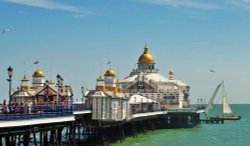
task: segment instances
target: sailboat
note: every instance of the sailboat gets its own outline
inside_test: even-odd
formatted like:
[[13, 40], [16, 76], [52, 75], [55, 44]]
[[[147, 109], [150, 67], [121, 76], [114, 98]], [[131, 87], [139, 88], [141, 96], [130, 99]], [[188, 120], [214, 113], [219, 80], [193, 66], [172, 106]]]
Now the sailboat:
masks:
[[224, 113], [220, 116], [212, 117], [210, 117], [210, 119], [214, 119], [229, 120], [240, 120], [241, 118], [241, 116], [237, 116], [233, 115], [233, 112], [228, 102], [227, 96], [224, 84], [224, 82], [223, 82], [219, 84], [213, 94], [205, 110], [205, 113], [208, 114], [208, 112], [212, 110], [214, 107], [214, 101], [217, 94], [220, 88], [222, 88], [222, 97], [223, 109], [222, 113]]

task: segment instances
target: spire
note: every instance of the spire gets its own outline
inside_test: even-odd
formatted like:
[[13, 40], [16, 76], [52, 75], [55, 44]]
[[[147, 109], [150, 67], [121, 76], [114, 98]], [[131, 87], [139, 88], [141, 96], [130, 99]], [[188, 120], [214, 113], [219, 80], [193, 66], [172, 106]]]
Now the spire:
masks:
[[29, 81], [29, 80], [26, 74], [25, 74], [23, 78], [22, 77], [21, 81]]
[[149, 53], [148, 48], [147, 42], [145, 42], [144, 50], [144, 54], [148, 54]]

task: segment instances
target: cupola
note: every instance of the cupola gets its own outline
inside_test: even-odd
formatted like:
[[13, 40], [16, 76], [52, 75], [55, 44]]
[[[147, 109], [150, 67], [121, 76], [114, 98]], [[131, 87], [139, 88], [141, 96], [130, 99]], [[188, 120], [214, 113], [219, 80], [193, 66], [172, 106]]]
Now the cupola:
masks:
[[45, 76], [42, 71], [38, 69], [39, 70], [37, 70], [33, 73], [32, 77], [45, 77]]
[[115, 71], [110, 68], [110, 69], [105, 72], [105, 76], [117, 77], [116, 76], [116, 75]]
[[144, 64], [150, 63], [154, 63], [155, 62], [153, 56], [149, 53], [149, 49], [147, 45], [148, 44], [145, 44], [144, 49], [144, 53], [139, 57], [138, 62], [141, 63], [146, 63]]

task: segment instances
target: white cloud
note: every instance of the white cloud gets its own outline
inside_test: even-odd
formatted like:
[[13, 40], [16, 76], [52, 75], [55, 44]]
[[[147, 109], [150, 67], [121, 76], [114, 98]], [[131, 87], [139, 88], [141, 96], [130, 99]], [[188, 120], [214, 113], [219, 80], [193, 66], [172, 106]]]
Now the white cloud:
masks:
[[247, 9], [250, 9], [250, 0], [231, 0], [230, 3], [231, 4], [235, 6]]
[[75, 18], [79, 18], [86, 17], [86, 15], [84, 14], [74, 14], [73, 17]]
[[181, 8], [188, 8], [205, 9], [213, 9], [218, 8], [218, 5], [212, 3], [202, 2], [198, 2], [198, 0], [138, 0], [140, 1], [153, 4], [159, 5], [163, 5], [172, 7]]
[[65, 11], [77, 13], [87, 13], [83, 11], [79, 8], [74, 6], [66, 5], [61, 3], [55, 2], [53, 2], [49, 0], [3, 0], [6, 2], [18, 4], [23, 5], [36, 7], [52, 10]]

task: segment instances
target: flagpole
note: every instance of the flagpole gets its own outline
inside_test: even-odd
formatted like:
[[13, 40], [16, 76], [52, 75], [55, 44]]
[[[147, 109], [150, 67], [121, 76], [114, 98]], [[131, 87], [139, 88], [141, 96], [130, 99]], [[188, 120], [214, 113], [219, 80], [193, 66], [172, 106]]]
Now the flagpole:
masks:
[[100, 62], [99, 75], [101, 78], [102, 70], [102, 62]]

